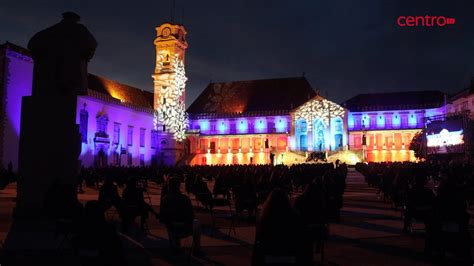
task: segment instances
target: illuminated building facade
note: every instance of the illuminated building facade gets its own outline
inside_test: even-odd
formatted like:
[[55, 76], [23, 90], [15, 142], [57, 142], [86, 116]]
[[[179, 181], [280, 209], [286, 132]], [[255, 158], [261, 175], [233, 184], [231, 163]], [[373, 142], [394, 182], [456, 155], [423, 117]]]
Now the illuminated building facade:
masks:
[[332, 150], [343, 149], [347, 142], [346, 137], [345, 109], [338, 105], [318, 95], [304, 77], [211, 83], [188, 109], [190, 117], [190, 125], [188, 133], [190, 153], [195, 155], [188, 163], [193, 164], [266, 164], [271, 162], [272, 158], [274, 163], [283, 163], [294, 152], [320, 151], [325, 152]]
[[[184, 94], [186, 78], [184, 70], [184, 52], [187, 47], [185, 39], [186, 32], [183, 26], [166, 23], [156, 28], [157, 36], [154, 42], [157, 54], [156, 68], [153, 76], [155, 92], [146, 91], [111, 80], [91, 74], [88, 75], [88, 95], [78, 96], [77, 105], [77, 123], [80, 128], [82, 139], [80, 160], [83, 166], [88, 167], [92, 166], [103, 167], [108, 165], [141, 166], [156, 164], [175, 164], [183, 155], [184, 132], [187, 126], [187, 118], [184, 105]], [[7, 43], [0, 46], [0, 112], [0, 154], [1, 166], [5, 168], [11, 162], [15, 171], [18, 166], [18, 156], [22, 97], [31, 95], [33, 71], [33, 61], [28, 50], [13, 44]], [[51, 139], [45, 140], [45, 145], [54, 150], [54, 132], [51, 132]]]
[[[295, 163], [303, 162], [310, 152], [320, 152], [330, 156], [351, 152], [356, 155], [358, 161], [411, 161], [415, 159], [409, 145], [414, 135], [426, 126], [426, 118], [439, 116], [447, 113], [474, 109], [473, 88], [466, 90], [454, 97], [445, 106], [445, 95], [439, 91], [363, 94], [354, 97], [339, 105], [326, 99], [315, 92], [304, 77], [210, 83], [186, 111], [185, 106], [186, 75], [185, 70], [185, 53], [188, 46], [185, 28], [180, 25], [165, 23], [156, 28], [157, 36], [154, 42], [156, 50], [156, 65], [153, 75], [153, 93], [90, 74], [88, 94], [77, 98], [77, 119], [82, 135], [82, 149], [80, 159], [84, 166], [99, 166], [114, 165], [143, 166], [155, 164], [242, 164]], [[26, 49], [8, 43], [0, 46], [0, 112], [0, 157], [3, 168], [10, 162], [17, 168], [21, 97], [31, 95], [33, 61]], [[54, 133], [48, 141], [54, 149]]]
[[443, 115], [445, 110], [444, 106], [445, 98], [445, 94], [438, 91], [417, 91], [415, 92], [383, 93], [365, 94], [358, 95], [348, 100], [343, 104], [349, 111], [347, 121], [348, 129], [349, 149], [362, 152], [364, 160], [370, 162], [395, 161], [415, 161], [414, 151], [409, 150], [409, 145], [414, 135], [425, 127], [426, 118]]
[[474, 118], [474, 80], [472, 80], [470, 85], [466, 88], [458, 92], [450, 97], [448, 102], [446, 106], [446, 113], [450, 115], [463, 114], [467, 113], [471, 119]]
[[[79, 124], [82, 135], [80, 160], [84, 166], [127, 165], [133, 166], [150, 165], [155, 159], [159, 147], [158, 133], [153, 126], [153, 93], [145, 91], [98, 76], [89, 73], [87, 95], [78, 96], [77, 105], [77, 124]], [[18, 156], [22, 97], [32, 94], [33, 61], [28, 50], [10, 43], [0, 46], [0, 64], [2, 68], [0, 72], [1, 110], [2, 114], [1, 118], [0, 143], [0, 148], [2, 160], [2, 167], [6, 167], [11, 162], [15, 171], [18, 166]], [[46, 146], [50, 149], [54, 149], [54, 132], [51, 132], [51, 139], [44, 140]], [[46, 127], [36, 130], [48, 130]], [[43, 119], [52, 119], [48, 116]]]
[[186, 137], [185, 133], [188, 126], [188, 118], [185, 106], [185, 89], [187, 78], [185, 72], [185, 52], [188, 46], [186, 39], [187, 32], [182, 25], [164, 23], [156, 28], [157, 36], [154, 42], [156, 49], [156, 61], [154, 74], [152, 75], [154, 82], [154, 126], [156, 131], [159, 132], [160, 148], [158, 161], [168, 164], [176, 164], [185, 154], [185, 143]]
[[32, 85], [33, 61], [28, 50], [10, 43], [6, 43], [0, 46], [0, 167], [6, 168], [10, 162], [15, 170], [18, 166], [18, 157], [20, 126], [21, 100], [23, 96], [31, 95]]

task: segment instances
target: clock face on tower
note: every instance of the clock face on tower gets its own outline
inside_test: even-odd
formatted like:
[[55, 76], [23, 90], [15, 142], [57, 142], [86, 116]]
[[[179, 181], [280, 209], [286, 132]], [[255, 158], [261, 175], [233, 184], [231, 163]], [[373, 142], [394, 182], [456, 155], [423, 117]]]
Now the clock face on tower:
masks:
[[168, 38], [171, 32], [171, 29], [167, 27], [168, 28], [164, 28], [162, 32], [163, 37], [167, 38], [167, 36]]

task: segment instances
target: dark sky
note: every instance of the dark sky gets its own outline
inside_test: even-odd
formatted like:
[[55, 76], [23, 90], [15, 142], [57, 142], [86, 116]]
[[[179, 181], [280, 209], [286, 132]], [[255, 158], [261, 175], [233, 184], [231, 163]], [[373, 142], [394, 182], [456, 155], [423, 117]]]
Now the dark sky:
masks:
[[[416, 90], [442, 90], [452, 94], [468, 85], [474, 73], [474, 0], [358, 0], [305, 0], [244, 0], [240, 1], [222, 0], [176, 0], [175, 20], [184, 24], [188, 31], [187, 72], [189, 79], [187, 86], [187, 106], [191, 103], [210, 81], [225, 81], [270, 78], [305, 75], [313, 86], [328, 94], [329, 99], [341, 102], [359, 93]], [[0, 2], [0, 42], [9, 41], [25, 47], [33, 33], [60, 21], [62, 11], [72, 10], [80, 14], [82, 18], [81, 22], [87, 26], [99, 42], [99, 46], [90, 64], [90, 72], [145, 89], [152, 90], [151, 75], [154, 69], [155, 53], [153, 42], [155, 35], [155, 26], [170, 19], [172, 0], [136, 1], [104, 0], [9, 0]], [[396, 25], [396, 18], [401, 15], [440, 15], [457, 18], [456, 25], [439, 28], [401, 28]]]

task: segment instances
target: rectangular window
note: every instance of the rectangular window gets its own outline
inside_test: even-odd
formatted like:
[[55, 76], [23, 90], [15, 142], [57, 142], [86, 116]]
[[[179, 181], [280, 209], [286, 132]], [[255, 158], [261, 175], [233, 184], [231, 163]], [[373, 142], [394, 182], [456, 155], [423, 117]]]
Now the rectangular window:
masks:
[[82, 143], [87, 143], [88, 122], [88, 112], [85, 110], [81, 110], [80, 113], [80, 131], [81, 135]]
[[157, 132], [156, 130], [152, 130], [151, 133], [151, 148], [154, 149], [157, 147], [157, 141], [158, 139]]
[[133, 162], [133, 158], [131, 153], [130, 150], [127, 154], [127, 164], [128, 166], [132, 166]]
[[114, 152], [114, 162], [116, 166], [120, 166], [120, 156], [119, 152]]
[[404, 128], [408, 127], [408, 116], [406, 115], [401, 115], [401, 124], [402, 128]]
[[387, 129], [391, 129], [392, 127], [392, 117], [389, 115], [385, 117], [386, 121], [385, 119], [385, 128]]
[[127, 141], [128, 146], [132, 146], [133, 144], [133, 128], [134, 130], [133, 126], [128, 126], [128, 130]]
[[144, 128], [140, 128], [140, 147], [145, 147], [145, 135], [146, 129]]
[[140, 166], [143, 166], [141, 167], [145, 166], [145, 158], [144, 154], [140, 154]]
[[120, 140], [120, 128], [121, 124], [119, 123], [114, 123], [114, 131], [113, 140], [113, 144], [119, 144]]
[[375, 116], [370, 116], [369, 119], [369, 124], [371, 129], [375, 129], [376, 127], [376, 121], [377, 117]]

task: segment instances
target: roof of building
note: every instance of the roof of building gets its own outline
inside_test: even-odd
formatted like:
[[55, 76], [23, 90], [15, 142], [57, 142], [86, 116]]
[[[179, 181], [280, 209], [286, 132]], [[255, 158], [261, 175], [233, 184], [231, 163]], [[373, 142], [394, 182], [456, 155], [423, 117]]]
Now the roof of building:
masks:
[[[118, 102], [122, 103], [130, 107], [137, 107], [137, 108], [149, 111], [148, 109], [153, 110], [154, 101], [154, 97], [152, 92], [144, 90], [112, 80], [89, 73], [88, 76], [88, 89], [100, 93], [89, 93], [89, 96], [104, 99], [104, 96], [113, 98], [119, 100]], [[7, 42], [0, 45], [0, 49], [8, 49], [17, 52], [26, 56], [31, 57], [31, 52], [27, 49], [12, 43]]]
[[278, 112], [284, 111], [285, 113], [299, 106], [316, 95], [315, 91], [304, 77], [290, 77], [288, 78], [283, 78], [241, 81], [210, 83], [205, 89], [190, 106], [186, 111], [192, 115], [205, 114], [226, 114], [230, 115], [239, 114]]
[[24, 55], [27, 56], [31, 57], [31, 52], [27, 49], [18, 45], [9, 42], [5, 42], [5, 43], [0, 45], [0, 49], [5, 49], [5, 48], [16, 52]]
[[123, 102], [137, 106], [142, 108], [153, 109], [153, 105], [154, 97], [152, 92], [147, 91], [143, 90], [102, 77], [88, 73], [88, 88], [95, 91], [109, 96], [119, 100]]
[[445, 93], [438, 91], [409, 91], [407, 92], [372, 93], [366, 94], [360, 94], [351, 98], [343, 103], [341, 104], [350, 111], [355, 112], [372, 111], [395, 110], [421, 109], [432, 108], [436, 108], [442, 106], [444, 103]]
[[452, 102], [461, 98], [466, 97], [472, 94], [474, 94], [474, 79], [473, 77], [469, 86], [461, 90], [454, 94], [450, 97], [449, 102], [452, 103]]

